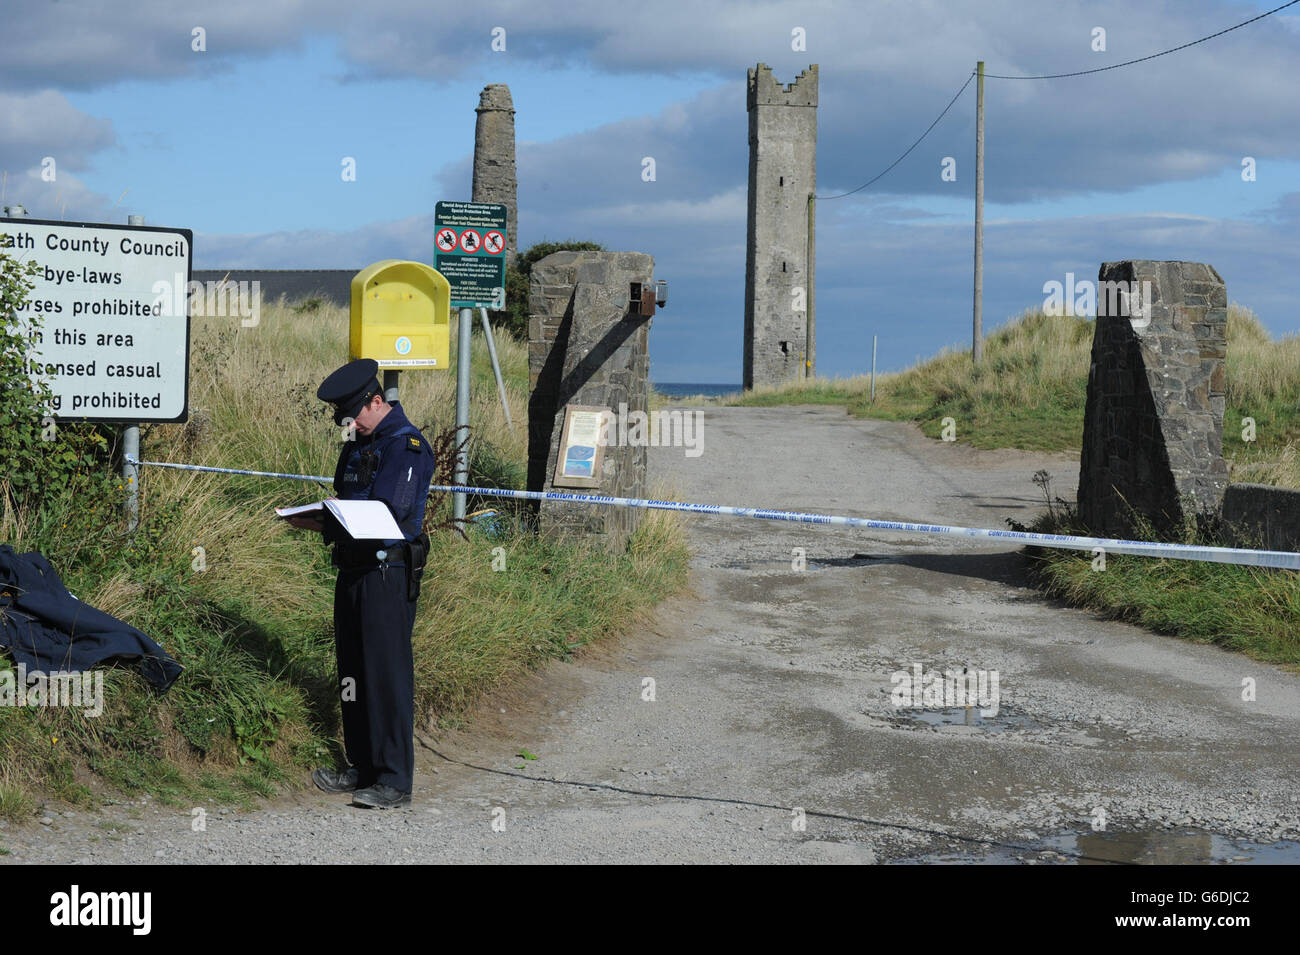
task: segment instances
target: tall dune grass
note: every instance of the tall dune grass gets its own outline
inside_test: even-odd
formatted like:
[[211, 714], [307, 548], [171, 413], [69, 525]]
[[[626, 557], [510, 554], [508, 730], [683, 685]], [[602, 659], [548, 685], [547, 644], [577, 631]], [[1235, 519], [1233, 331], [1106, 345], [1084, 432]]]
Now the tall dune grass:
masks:
[[[761, 387], [732, 400], [739, 405], [773, 405], [797, 403], [843, 404], [856, 415], [916, 422], [930, 437], [940, 437], [944, 418], [952, 417], [958, 440], [983, 448], [1006, 447], [1047, 451], [1080, 449], [1094, 323], [1087, 318], [1049, 315], [1031, 309], [987, 335], [982, 365], [972, 369], [970, 349], [948, 349], [901, 372], [877, 376], [875, 401], [870, 401], [870, 376], [795, 381], [778, 387]], [[1250, 309], [1233, 303], [1229, 309], [1224, 454], [1233, 466], [1233, 479], [1300, 488], [1297, 448], [1300, 444], [1300, 334], [1274, 339]], [[1254, 441], [1243, 440], [1245, 418], [1255, 421]]]
[[[144, 468], [140, 485], [140, 528], [128, 534], [120, 517], [120, 479], [91, 467], [47, 494], [40, 508], [22, 509], [0, 480], [0, 541], [48, 556], [76, 595], [149, 633], [188, 668], [166, 697], [157, 697], [129, 668], [108, 671], [106, 711], [98, 720], [75, 710], [0, 708], [0, 814], [21, 819], [44, 796], [92, 804], [105, 786], [153, 792], [167, 801], [250, 800], [302, 782], [305, 767], [337, 758], [338, 717], [333, 669], [332, 602], [334, 575], [319, 537], [273, 519], [274, 506], [309, 502], [333, 492], [311, 483]], [[682, 532], [670, 515], [648, 518], [625, 553], [615, 555], [540, 539], [503, 520], [501, 535], [436, 533], [414, 633], [418, 711], [437, 725], [460, 722], [479, 695], [541, 662], [623, 629], [685, 580], [686, 554]], [[141, 455], [146, 459], [331, 476], [341, 431], [315, 393], [321, 379], [348, 358], [346, 309], [300, 310], [282, 303], [263, 309], [256, 327], [243, 327], [238, 318], [195, 317], [192, 330], [190, 419], [186, 424], [142, 426]], [[480, 333], [473, 342], [471, 479], [499, 486], [521, 487], [526, 473], [527, 345], [496, 336], [514, 422], [508, 427]], [[404, 411], [429, 436], [454, 425], [455, 373], [451, 370], [403, 372], [400, 385]], [[505, 548], [505, 571], [493, 571], [494, 548]]]
[[[1091, 320], [1029, 311], [988, 335], [983, 365], [972, 370], [970, 350], [950, 350], [899, 373], [878, 378], [875, 403], [869, 397], [869, 378], [819, 379], [745, 393], [736, 403], [772, 405], [809, 402], [843, 404], [854, 414], [914, 421], [931, 437], [939, 437], [944, 417], [954, 419], [957, 440], [985, 448], [1009, 447], [1048, 451], [1078, 451], [1081, 441], [1093, 328]], [[1294, 667], [1300, 664], [1300, 574], [1210, 563], [1109, 555], [1105, 572], [1095, 570], [1091, 553], [1030, 549], [1026, 553], [1033, 576], [1046, 592], [1065, 601], [1156, 630], [1240, 651], [1258, 659]], [[1300, 335], [1274, 339], [1249, 309], [1233, 304], [1229, 310], [1223, 452], [1232, 465], [1232, 480], [1300, 488]], [[1089, 534], [1071, 507], [1050, 506], [1030, 529], [1050, 533]], [[1239, 544], [1190, 519], [1182, 530], [1182, 542], [1210, 545]]]

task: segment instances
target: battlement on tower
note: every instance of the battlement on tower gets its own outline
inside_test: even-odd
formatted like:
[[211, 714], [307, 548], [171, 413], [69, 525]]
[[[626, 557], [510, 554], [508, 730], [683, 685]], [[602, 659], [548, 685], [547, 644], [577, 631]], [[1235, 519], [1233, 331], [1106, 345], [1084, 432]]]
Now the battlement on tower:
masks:
[[748, 69], [747, 109], [751, 110], [760, 105], [804, 106], [816, 108], [818, 104], [818, 64], [813, 64], [799, 74], [795, 81], [785, 86], [773, 76], [771, 68], [760, 62], [757, 67]]

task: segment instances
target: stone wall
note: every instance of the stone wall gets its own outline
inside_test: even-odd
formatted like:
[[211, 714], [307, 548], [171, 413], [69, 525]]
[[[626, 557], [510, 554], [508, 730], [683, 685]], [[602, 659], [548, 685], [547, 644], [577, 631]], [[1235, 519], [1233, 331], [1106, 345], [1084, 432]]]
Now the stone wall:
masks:
[[[815, 189], [818, 88], [818, 66], [812, 65], [787, 87], [774, 78], [766, 63], [748, 71], [749, 165], [743, 384], [746, 389], [762, 384], [778, 384], [801, 377], [807, 334], [807, 311], [795, 308], [808, 303], [809, 265], [807, 261], [808, 197]], [[802, 303], [792, 293], [795, 288], [803, 289]]]
[[[623, 404], [630, 411], [648, 412], [649, 373], [648, 332], [651, 319], [628, 313], [631, 282], [653, 283], [653, 256], [632, 252], [557, 252], [536, 262], [531, 269], [529, 337], [529, 490], [551, 490], [567, 404], [602, 406], [617, 414]], [[623, 549], [642, 518], [641, 510], [542, 501], [537, 513], [540, 532], [553, 535], [600, 535], [611, 552]], [[647, 497], [647, 448], [607, 446], [599, 489], [561, 488], [576, 493], [634, 497]]]
[[1300, 490], [1255, 484], [1242, 483], [1228, 485], [1223, 502], [1223, 518], [1236, 530], [1238, 546], [1275, 550], [1300, 551]]
[[1222, 421], [1224, 412], [1227, 299], [1224, 281], [1212, 267], [1203, 263], [1132, 260], [1102, 264], [1099, 274], [1097, 312], [1088, 385], [1078, 499], [1080, 516], [1095, 533], [1121, 537], [1133, 531], [1127, 507], [1146, 517], [1159, 531], [1167, 531], [1182, 519], [1187, 504], [1194, 510], [1219, 510], [1228, 478], [1222, 454]]

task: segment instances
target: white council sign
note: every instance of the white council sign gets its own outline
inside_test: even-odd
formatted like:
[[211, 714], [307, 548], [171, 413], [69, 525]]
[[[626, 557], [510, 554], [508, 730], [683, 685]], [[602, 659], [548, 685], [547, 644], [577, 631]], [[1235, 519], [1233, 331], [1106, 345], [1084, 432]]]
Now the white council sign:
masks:
[[35, 261], [41, 268], [19, 316], [42, 316], [33, 356], [34, 373], [46, 377], [54, 394], [51, 413], [62, 418], [137, 422], [186, 420], [188, 408], [189, 283], [192, 264], [192, 231], [146, 226], [121, 226], [13, 218], [0, 220], [6, 252], [24, 262]]

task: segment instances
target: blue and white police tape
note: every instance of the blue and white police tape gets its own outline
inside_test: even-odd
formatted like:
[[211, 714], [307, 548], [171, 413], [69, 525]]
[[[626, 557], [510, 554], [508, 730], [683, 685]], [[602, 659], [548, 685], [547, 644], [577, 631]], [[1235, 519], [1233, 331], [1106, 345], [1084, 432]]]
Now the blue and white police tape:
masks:
[[[431, 492], [471, 494], [519, 500], [548, 501], [739, 517], [807, 524], [853, 527], [879, 531], [952, 536], [1012, 542], [1033, 546], [1143, 556], [1300, 570], [1300, 553], [1290, 552], [1139, 541], [881, 520], [778, 510], [579, 494], [557, 491], [524, 491], [495, 488], [462, 487], [454, 485], [430, 485]], [[322, 477], [144, 461], [127, 457], [127, 463], [187, 470], [316, 481], [330, 481]]]
[[799, 523], [853, 527], [892, 532], [930, 534], [1012, 541], [1034, 546], [1093, 551], [1099, 548], [1108, 554], [1122, 554], [1294, 569], [1300, 570], [1300, 553], [1124, 540], [879, 520], [811, 513], [654, 500], [576, 494], [554, 491], [540, 492], [485, 488], [463, 488], [445, 485], [431, 485], [431, 492], [468, 493], [524, 500], [552, 501], [672, 511], [700, 514], [733, 516]]
[[333, 478], [328, 477], [271, 472], [181, 464], [167, 462], [147, 461], [139, 460], [130, 455], [124, 455], [126, 463], [139, 466], [151, 466], [191, 471], [254, 476], [331, 483]]

